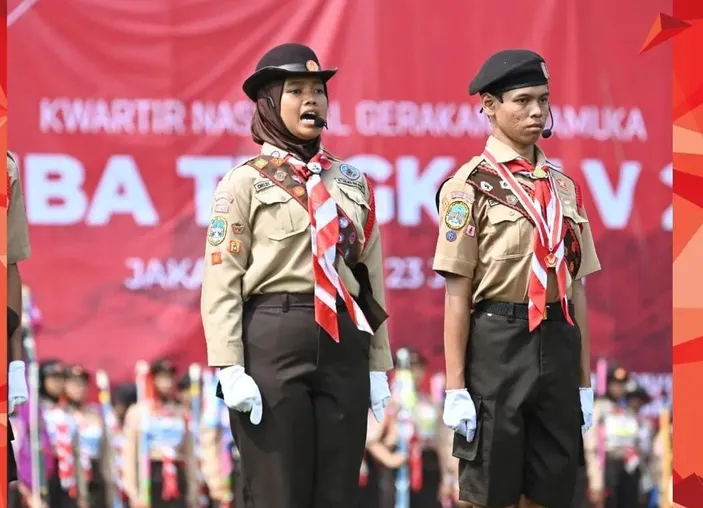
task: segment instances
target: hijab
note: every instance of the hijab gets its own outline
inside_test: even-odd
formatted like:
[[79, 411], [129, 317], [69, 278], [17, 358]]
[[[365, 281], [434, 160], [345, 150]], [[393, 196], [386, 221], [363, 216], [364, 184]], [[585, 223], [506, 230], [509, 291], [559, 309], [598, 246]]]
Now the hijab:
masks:
[[290, 153], [306, 163], [319, 152], [321, 144], [320, 135], [312, 140], [303, 140], [296, 137], [287, 129], [281, 117], [281, 101], [284, 83], [283, 81], [274, 81], [264, 86], [259, 90], [256, 103], [256, 108], [251, 126], [253, 141], [261, 145], [268, 143]]

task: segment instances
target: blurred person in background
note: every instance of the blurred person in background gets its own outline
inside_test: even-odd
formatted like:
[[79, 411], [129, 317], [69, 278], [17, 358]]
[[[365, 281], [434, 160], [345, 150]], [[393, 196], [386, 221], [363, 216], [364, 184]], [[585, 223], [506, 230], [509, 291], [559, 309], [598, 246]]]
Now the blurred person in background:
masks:
[[397, 451], [398, 437], [397, 413], [398, 409], [396, 401], [391, 401], [386, 409], [384, 418], [379, 423], [370, 411], [368, 415], [368, 425], [366, 449], [363, 467], [363, 484], [361, 497], [358, 508], [392, 508], [395, 504], [395, 477], [399, 468], [408, 462], [408, 455]]
[[230, 420], [226, 405], [212, 393], [203, 390], [203, 411], [199, 430], [200, 434], [199, 439], [202, 457], [202, 471], [209, 495], [215, 508], [226, 506], [233, 501], [236, 508], [245, 507], [239, 454], [230, 429]]
[[112, 458], [113, 450], [107, 432], [106, 425], [99, 406], [86, 403], [90, 375], [81, 365], [71, 365], [66, 367], [66, 374], [64, 392], [65, 408], [67, 412], [76, 422], [80, 447], [81, 483], [85, 484], [88, 504], [91, 508], [107, 508], [112, 506], [115, 495], [112, 474]]
[[[640, 416], [632, 408], [625, 405], [629, 375], [624, 369], [612, 366], [608, 373], [606, 393], [597, 399], [594, 408], [594, 421], [597, 426], [602, 426], [605, 436], [604, 444], [598, 443], [598, 432], [589, 433], [584, 436], [589, 486], [589, 495], [592, 503], [609, 508], [636, 508], [642, 506], [641, 485], [642, 446], [648, 447], [650, 443], [642, 443]], [[605, 465], [601, 464], [598, 458], [599, 446], [605, 446]]]
[[369, 406], [379, 421], [391, 396], [386, 374], [393, 366], [385, 323], [383, 257], [372, 188], [362, 172], [324, 151], [320, 140], [328, 111], [328, 81], [337, 70], [321, 70], [318, 58], [310, 48], [299, 44], [284, 44], [268, 50], [242, 88], [256, 106], [252, 127], [253, 140], [262, 147], [259, 156], [232, 170], [219, 182], [214, 196], [206, 246], [201, 307], [210, 367], [219, 367], [220, 394], [229, 408], [232, 428], [240, 453], [248, 494], [256, 506], [323, 508], [356, 507]]
[[[22, 314], [22, 284], [18, 266], [19, 262], [30, 257], [30, 248], [28, 234], [28, 224], [18, 166], [13, 155], [7, 150], [7, 192], [6, 196], [7, 216], [7, 297], [8, 381], [8, 414], [11, 415], [17, 407], [25, 403], [28, 398], [28, 389], [25, 374], [25, 365], [23, 356], [21, 318]], [[17, 481], [17, 467], [14, 455], [8, 452], [8, 482]], [[8, 427], [8, 450], [12, 449], [11, 443], [14, 439], [11, 423]]]
[[40, 410], [43, 416], [43, 424], [49, 437], [52, 454], [52, 458], [46, 474], [48, 483], [48, 505], [53, 508], [71, 508], [88, 506], [85, 485], [82, 481], [80, 453], [80, 442], [77, 422], [65, 408], [65, 389], [67, 369], [64, 363], [57, 359], [48, 359], [40, 363], [39, 380]]
[[471, 83], [469, 94], [480, 94], [482, 110], [488, 115], [493, 130], [482, 154], [461, 167], [437, 192], [440, 228], [433, 268], [446, 279], [444, 335], [447, 389], [443, 420], [456, 433], [453, 454], [459, 457], [460, 498], [480, 506], [512, 506], [521, 500], [526, 506], [561, 507], [572, 503], [579, 464], [581, 436], [592, 424], [593, 394], [590, 384], [590, 354], [586, 296], [582, 279], [601, 269], [589, 224], [576, 182], [556, 169], [536, 143], [541, 135], [548, 137], [550, 78], [544, 58], [530, 50], [504, 50], [489, 57]]
[[[128, 409], [125, 419], [124, 431], [125, 441], [123, 452], [124, 486], [131, 508], [187, 508], [194, 505], [199, 493], [197, 487], [197, 472], [192, 440], [187, 430], [187, 410], [178, 399], [176, 392], [175, 366], [168, 360], [158, 360], [151, 364], [146, 386], [146, 396]], [[146, 505], [141, 488], [148, 484], [151, 503]], [[144, 473], [140, 466], [148, 463], [148, 478], [139, 477]], [[140, 448], [145, 438], [149, 449]]]
[[125, 507], [128, 499], [124, 486], [124, 450], [125, 442], [124, 427], [126, 414], [130, 407], [137, 403], [137, 393], [136, 384], [129, 382], [117, 384], [113, 389], [111, 394], [112, 410], [116, 419], [116, 428], [113, 433], [112, 438], [112, 451], [115, 474], [118, 478], [114, 478], [114, 495], [119, 497]]
[[416, 350], [410, 349], [410, 366], [415, 384], [416, 401], [413, 412], [413, 419], [415, 426], [415, 437], [414, 446], [418, 447], [417, 460], [411, 458], [411, 467], [419, 469], [419, 482], [411, 492], [410, 504], [412, 508], [439, 508], [440, 487], [442, 482], [442, 476], [439, 455], [439, 443], [438, 428], [441, 424], [441, 401], [434, 400], [430, 388], [430, 378], [427, 368], [428, 363], [426, 358]]

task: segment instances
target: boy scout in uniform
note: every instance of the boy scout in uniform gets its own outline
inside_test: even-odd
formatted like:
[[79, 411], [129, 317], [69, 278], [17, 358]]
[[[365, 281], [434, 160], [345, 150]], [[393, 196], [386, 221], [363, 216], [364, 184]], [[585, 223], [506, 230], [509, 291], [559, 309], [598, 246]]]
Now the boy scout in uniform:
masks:
[[600, 269], [581, 193], [575, 182], [558, 170], [535, 144], [540, 136], [549, 137], [552, 131], [543, 128], [549, 115], [549, 77], [544, 59], [529, 50], [506, 50], [490, 57], [470, 85], [470, 94], [479, 94], [494, 131], [482, 153], [463, 166], [440, 189], [436, 198], [441, 222], [433, 268], [446, 278], [444, 337], [447, 387], [443, 421], [455, 431], [453, 453], [459, 460], [460, 499], [482, 507], [523, 505], [556, 508], [571, 506], [579, 461], [581, 433], [591, 426], [593, 398], [590, 382], [590, 357], [585, 294], [581, 279]]
[[[28, 391], [25, 375], [25, 365], [23, 359], [21, 322], [22, 310], [22, 284], [17, 263], [28, 258], [30, 254], [30, 247], [28, 237], [28, 225], [18, 167], [13, 155], [7, 150], [7, 192], [6, 196], [7, 212], [7, 288], [8, 360], [10, 360], [8, 367], [8, 414], [12, 414], [15, 407], [26, 402], [28, 398]], [[15, 460], [13, 453], [8, 453], [8, 480], [11, 482], [17, 479], [17, 474]], [[8, 425], [8, 441], [13, 442], [12, 427]], [[10, 445], [7, 450], [12, 450]]]

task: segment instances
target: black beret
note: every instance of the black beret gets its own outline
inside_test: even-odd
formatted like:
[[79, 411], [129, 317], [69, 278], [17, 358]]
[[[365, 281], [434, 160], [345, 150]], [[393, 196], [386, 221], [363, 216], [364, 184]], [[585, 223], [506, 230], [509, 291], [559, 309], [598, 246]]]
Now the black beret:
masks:
[[161, 373], [171, 374], [172, 375], [176, 373], [176, 368], [174, 364], [170, 360], [166, 359], [161, 359], [152, 363], [150, 367], [150, 374], [155, 375]]
[[499, 52], [488, 58], [470, 84], [469, 93], [473, 95], [479, 93], [490, 93], [496, 95], [511, 90], [548, 84], [549, 76], [544, 59], [536, 53], [528, 50], [511, 49]]
[[73, 365], [67, 366], [65, 370], [65, 374], [67, 379], [72, 379], [78, 378], [82, 379], [87, 382], [90, 378], [90, 374], [80, 365], [75, 364]]
[[44, 378], [49, 377], [57, 376], [58, 377], [64, 377], [66, 374], [66, 368], [60, 360], [56, 359], [48, 359], [40, 363], [40, 376]]
[[336, 74], [337, 69], [322, 70], [319, 60], [313, 50], [305, 45], [294, 43], [287, 43], [275, 47], [267, 52], [259, 61], [253, 74], [247, 78], [243, 84], [243, 90], [251, 100], [256, 101], [258, 90], [263, 86], [273, 81], [282, 80], [294, 76], [312, 76], [319, 77], [324, 84]]

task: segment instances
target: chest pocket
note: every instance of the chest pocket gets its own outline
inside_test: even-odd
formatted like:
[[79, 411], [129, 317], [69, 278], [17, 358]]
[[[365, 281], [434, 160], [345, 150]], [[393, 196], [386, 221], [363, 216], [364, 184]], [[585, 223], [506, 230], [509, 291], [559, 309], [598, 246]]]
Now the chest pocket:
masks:
[[339, 189], [342, 199], [338, 204], [347, 215], [354, 223], [356, 229], [360, 237], [363, 237], [363, 231], [370, 208], [368, 200], [361, 190], [358, 190], [352, 187], [340, 184], [336, 187]]
[[257, 230], [270, 239], [276, 241], [282, 241], [305, 232], [310, 224], [307, 212], [292, 196], [278, 187], [273, 187], [254, 194], [254, 200], [258, 203], [256, 215], [254, 222]]
[[490, 232], [492, 239], [488, 241], [490, 256], [496, 260], [502, 260], [523, 257], [530, 253], [534, 239], [534, 228], [527, 218], [521, 213], [501, 204], [489, 206], [487, 211], [488, 221], [491, 227]]

